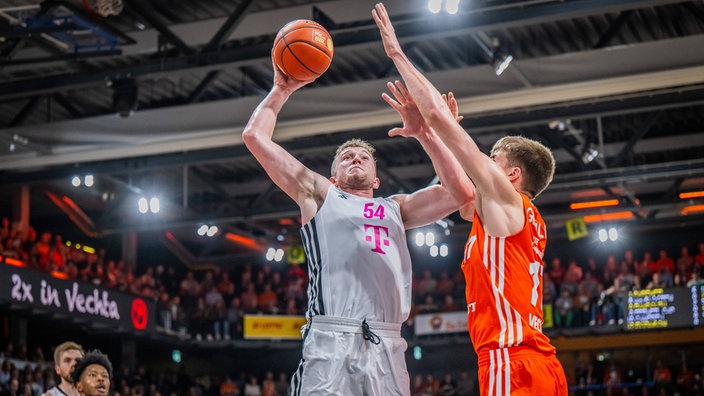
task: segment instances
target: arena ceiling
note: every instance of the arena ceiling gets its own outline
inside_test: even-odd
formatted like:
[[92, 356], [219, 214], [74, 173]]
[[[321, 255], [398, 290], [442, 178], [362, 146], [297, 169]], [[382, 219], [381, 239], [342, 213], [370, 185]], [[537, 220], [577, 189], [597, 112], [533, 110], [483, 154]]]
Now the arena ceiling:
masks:
[[[385, 54], [370, 13], [375, 2], [362, 0], [198, 0], [48, 1], [0, 0], [0, 183], [4, 208], [10, 208], [20, 186], [29, 186], [32, 222], [57, 224], [70, 221], [88, 236], [102, 237], [131, 231], [156, 232], [171, 250], [189, 264], [232, 262], [268, 244], [296, 242], [299, 210], [266, 176], [241, 143], [241, 130], [255, 107], [272, 85], [270, 51], [276, 31], [290, 19], [314, 19], [328, 28], [336, 46], [331, 68], [313, 84], [296, 93], [282, 110], [275, 138], [312, 169], [327, 175], [335, 147], [350, 137], [363, 137], [377, 146], [382, 195], [413, 191], [435, 182], [431, 163], [415, 141], [385, 135], [400, 119], [380, 98], [387, 82], [399, 77]], [[556, 235], [564, 232], [564, 221], [585, 215], [626, 212], [633, 228], [702, 226], [704, 215], [691, 206], [704, 204], [703, 198], [681, 199], [679, 193], [704, 190], [704, 1], [643, 0], [461, 0], [458, 14], [429, 13], [426, 0], [395, 0], [385, 2], [408, 57], [443, 91], [453, 91], [459, 100], [464, 126], [485, 151], [504, 134], [519, 134], [543, 141], [553, 149], [558, 163], [555, 181], [536, 201]], [[138, 198], [161, 197], [161, 212], [151, 217], [137, 213]], [[613, 199], [619, 204], [606, 208], [571, 211], [569, 203]], [[213, 239], [197, 237], [194, 230], [203, 223], [219, 225], [220, 233]], [[94, 187], [71, 187], [71, 178], [94, 174]], [[495, 74], [494, 61], [511, 54], [513, 60], [502, 74]], [[453, 215], [450, 228], [467, 229]]]

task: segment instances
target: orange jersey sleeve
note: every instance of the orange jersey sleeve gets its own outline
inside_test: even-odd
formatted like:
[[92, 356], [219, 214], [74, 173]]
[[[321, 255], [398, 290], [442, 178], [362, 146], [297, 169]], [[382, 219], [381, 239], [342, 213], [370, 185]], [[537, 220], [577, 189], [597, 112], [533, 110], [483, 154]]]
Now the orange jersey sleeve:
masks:
[[542, 333], [543, 315], [542, 309], [543, 269], [543, 259], [546, 243], [546, 229], [544, 221], [535, 207], [525, 195], [521, 194], [525, 213], [525, 222], [523, 227], [517, 234], [507, 237], [494, 237], [487, 235], [480, 218], [475, 213], [473, 225], [465, 250], [462, 267], [466, 282], [466, 297], [468, 313], [468, 329], [475, 351], [479, 354], [482, 350], [520, 346], [528, 346], [544, 353], [554, 353], [555, 349], [549, 342], [549, 338]]

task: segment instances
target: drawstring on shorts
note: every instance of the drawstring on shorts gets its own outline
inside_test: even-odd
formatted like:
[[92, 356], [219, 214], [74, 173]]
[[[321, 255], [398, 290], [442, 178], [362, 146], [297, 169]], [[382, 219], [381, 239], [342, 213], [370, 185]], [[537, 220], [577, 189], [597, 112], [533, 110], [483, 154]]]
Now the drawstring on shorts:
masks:
[[376, 345], [380, 344], [381, 340], [380, 339], [370, 328], [368, 324], [365, 318], [362, 322], [362, 334], [364, 339], [371, 342]]

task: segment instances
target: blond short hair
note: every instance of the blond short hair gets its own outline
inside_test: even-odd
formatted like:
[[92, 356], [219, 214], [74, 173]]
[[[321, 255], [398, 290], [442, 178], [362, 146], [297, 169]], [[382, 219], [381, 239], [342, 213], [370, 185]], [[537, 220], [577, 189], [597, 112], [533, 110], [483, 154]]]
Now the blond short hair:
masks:
[[86, 353], [80, 345], [76, 343], [71, 341], [67, 341], [57, 346], [54, 351], [54, 361], [56, 365], [60, 364], [61, 355], [65, 352], [69, 350], [78, 350], [82, 356]]
[[510, 166], [520, 167], [523, 175], [524, 175], [522, 189], [531, 199], [536, 198], [541, 192], [545, 190], [553, 178], [555, 169], [555, 161], [552, 152], [540, 142], [520, 136], [507, 136], [498, 140], [494, 145], [491, 151], [492, 158], [498, 152], [503, 151]]
[[331, 175], [334, 176], [335, 168], [338, 162], [338, 158], [341, 153], [346, 149], [350, 147], [359, 147], [364, 149], [369, 152], [376, 162], [374, 155], [376, 150], [373, 145], [364, 140], [358, 138], [354, 138], [345, 142], [338, 147], [335, 153], [333, 161], [331, 168]]

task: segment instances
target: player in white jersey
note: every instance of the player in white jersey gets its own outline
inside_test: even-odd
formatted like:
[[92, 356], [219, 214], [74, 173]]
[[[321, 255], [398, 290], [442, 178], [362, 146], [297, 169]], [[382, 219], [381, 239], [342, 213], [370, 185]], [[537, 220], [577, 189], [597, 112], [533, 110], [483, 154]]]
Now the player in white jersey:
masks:
[[[291, 395], [410, 395], [410, 386], [404, 355], [407, 345], [400, 334], [401, 323], [407, 319], [411, 302], [411, 265], [404, 230], [434, 222], [452, 213], [468, 202], [459, 202], [452, 196], [472, 198], [473, 191], [451, 194], [445, 186], [467, 188], [456, 178], [466, 178], [460, 167], [434, 133], [430, 132], [413, 102], [408, 100], [403, 87], [387, 84], [395, 99], [385, 94], [384, 98], [401, 116], [405, 126], [390, 130], [390, 135], [411, 136], [417, 139], [431, 158], [442, 184], [430, 186], [410, 194], [401, 194], [386, 198], [374, 198], [374, 190], [379, 187], [373, 146], [354, 138], [338, 148], [332, 163], [332, 177], [327, 178], [309, 169], [272, 140], [278, 114], [292, 93], [312, 81], [300, 81], [288, 78], [274, 66], [274, 85], [252, 115], [243, 133], [243, 141], [276, 185], [300, 206], [302, 226], [301, 233], [307, 256], [309, 274], [307, 324], [304, 328], [303, 358], [291, 382]], [[453, 97], [448, 102], [455, 115], [457, 107]]]
[[68, 341], [57, 346], [54, 351], [55, 372], [59, 377], [59, 383], [46, 391], [42, 396], [78, 396], [79, 394], [72, 381], [71, 374], [78, 360], [84, 356], [84, 350], [80, 345], [74, 342]]

